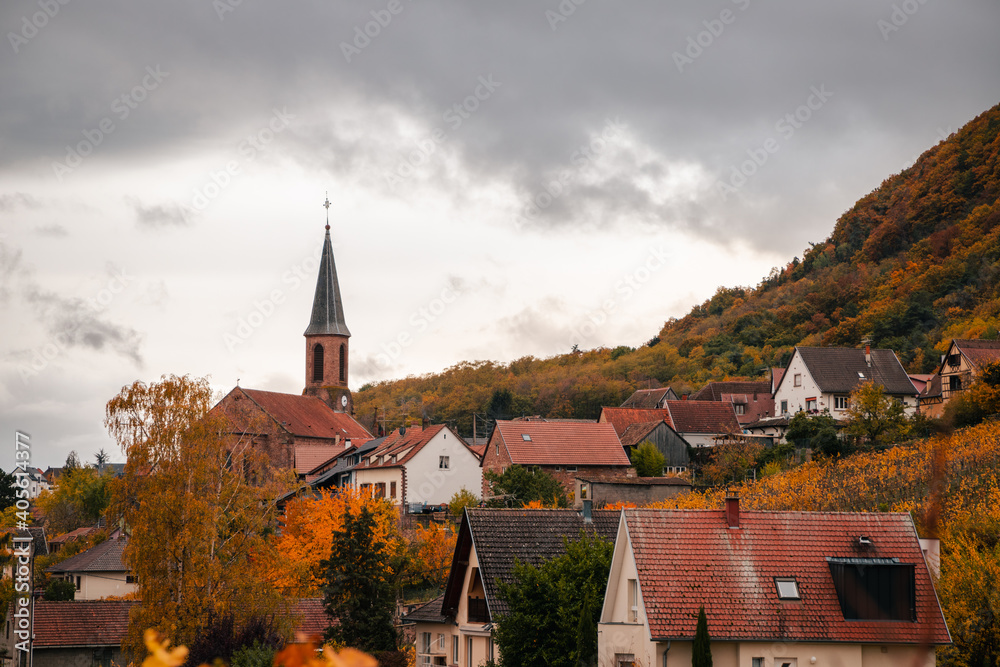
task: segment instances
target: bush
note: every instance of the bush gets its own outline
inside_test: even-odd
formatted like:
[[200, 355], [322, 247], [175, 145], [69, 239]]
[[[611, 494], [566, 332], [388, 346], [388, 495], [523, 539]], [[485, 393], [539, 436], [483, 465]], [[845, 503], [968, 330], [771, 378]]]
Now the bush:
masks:
[[71, 601], [75, 599], [76, 586], [70, 581], [59, 579], [53, 579], [46, 588], [43, 599], [47, 601]]
[[479, 497], [464, 487], [462, 487], [460, 491], [456, 492], [452, 497], [448, 504], [450, 513], [458, 519], [462, 516], [466, 507], [477, 507], [480, 501]]
[[663, 475], [663, 469], [666, 460], [664, 455], [659, 451], [653, 443], [647, 440], [640, 444], [632, 453], [632, 463], [636, 470], [636, 474], [640, 477], [659, 477]]
[[232, 656], [231, 667], [272, 667], [275, 653], [275, 647], [262, 643], [258, 640], [255, 640], [251, 646], [245, 646], [236, 650]]

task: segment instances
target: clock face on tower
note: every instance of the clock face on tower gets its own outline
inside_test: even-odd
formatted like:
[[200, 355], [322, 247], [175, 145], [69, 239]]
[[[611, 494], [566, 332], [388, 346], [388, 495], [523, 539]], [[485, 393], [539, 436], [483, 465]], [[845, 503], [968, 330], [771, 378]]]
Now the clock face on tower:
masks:
[[342, 395], [341, 400], [341, 406], [345, 408], [347, 408], [346, 407], [348, 403], [348, 399], [346, 395]]

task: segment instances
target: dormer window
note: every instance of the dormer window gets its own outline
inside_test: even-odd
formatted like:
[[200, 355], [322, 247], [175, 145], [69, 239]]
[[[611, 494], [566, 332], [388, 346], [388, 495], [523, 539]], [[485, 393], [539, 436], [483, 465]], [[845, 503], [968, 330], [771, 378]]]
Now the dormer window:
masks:
[[797, 580], [793, 577], [782, 578], [776, 576], [775, 581], [778, 597], [780, 600], [797, 600], [801, 599], [797, 585]]

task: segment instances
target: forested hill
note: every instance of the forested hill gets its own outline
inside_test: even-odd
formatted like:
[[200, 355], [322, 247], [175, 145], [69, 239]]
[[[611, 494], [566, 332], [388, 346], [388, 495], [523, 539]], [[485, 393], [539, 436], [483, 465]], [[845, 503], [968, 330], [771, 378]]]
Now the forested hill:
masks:
[[596, 418], [602, 405], [617, 405], [636, 388], [668, 383], [681, 393], [715, 378], [755, 376], [771, 365], [783, 365], [795, 345], [857, 346], [867, 334], [876, 346], [894, 349], [911, 372], [933, 372], [939, 354], [951, 338], [997, 337], [1000, 322], [1000, 104], [970, 122], [958, 132], [922, 155], [912, 167], [888, 179], [839, 218], [831, 235], [782, 268], [776, 268], [755, 287], [719, 288], [715, 295], [679, 320], [670, 320], [649, 344], [636, 350], [625, 347], [567, 354], [541, 360], [529, 356], [504, 365], [490, 362], [462, 363], [440, 373], [364, 386], [354, 397], [359, 418], [370, 420], [376, 408], [384, 409], [388, 426], [395, 427], [408, 416], [455, 423], [464, 436], [472, 430], [472, 413], [487, 411], [495, 390], [509, 390], [493, 399], [493, 413]]

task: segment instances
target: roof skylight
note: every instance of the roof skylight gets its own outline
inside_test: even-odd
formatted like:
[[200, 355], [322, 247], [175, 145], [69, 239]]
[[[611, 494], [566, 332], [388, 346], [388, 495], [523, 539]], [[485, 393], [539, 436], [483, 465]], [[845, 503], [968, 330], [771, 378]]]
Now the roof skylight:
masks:
[[786, 600], [796, 600], [801, 599], [798, 589], [796, 580], [793, 576], [789, 578], [775, 578], [775, 582], [779, 599]]
[[521, 434], [523, 441], [532, 441], [530, 434], [524, 433]]

